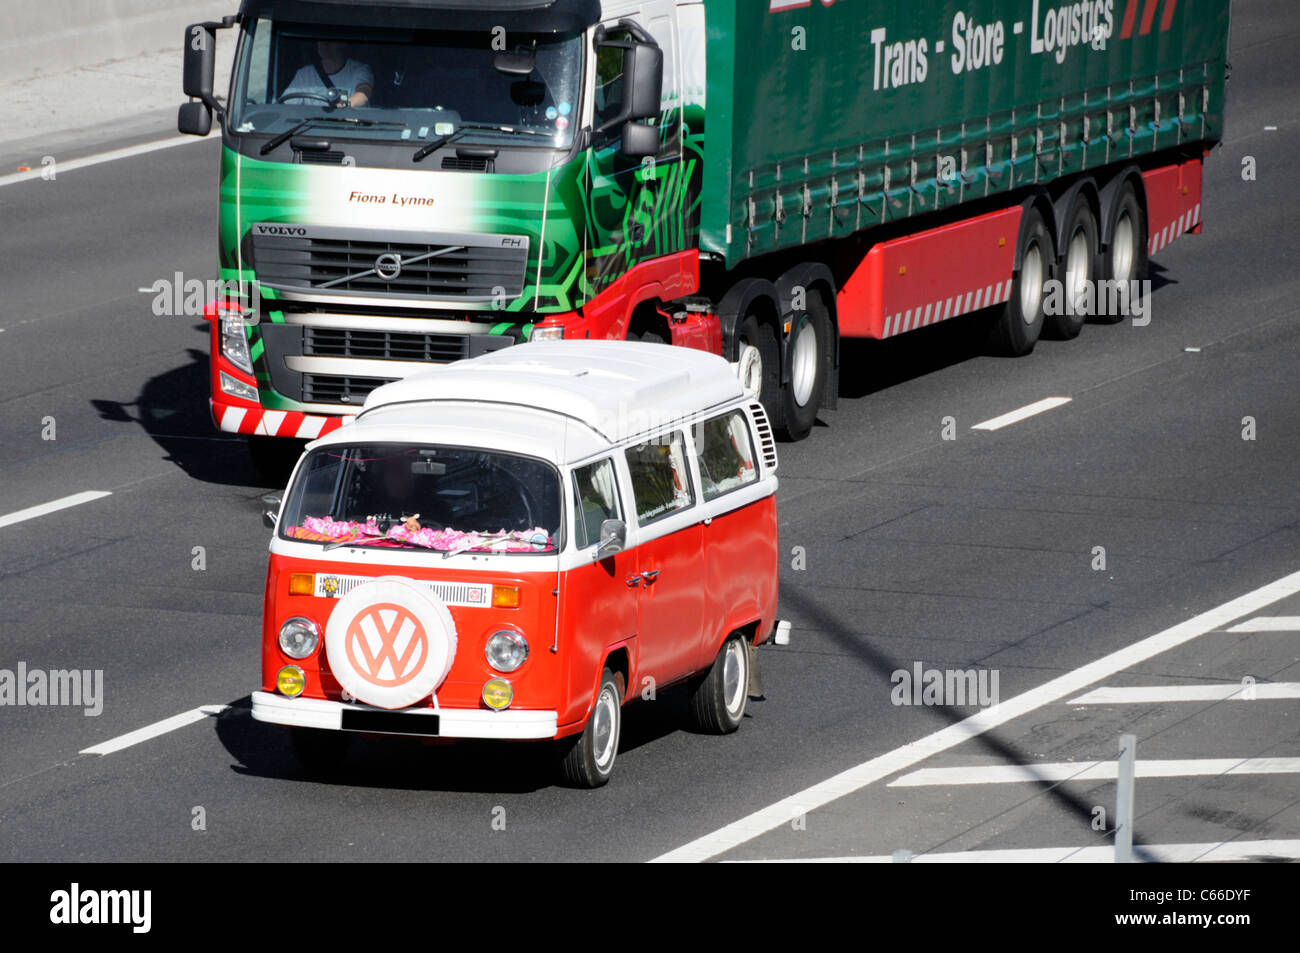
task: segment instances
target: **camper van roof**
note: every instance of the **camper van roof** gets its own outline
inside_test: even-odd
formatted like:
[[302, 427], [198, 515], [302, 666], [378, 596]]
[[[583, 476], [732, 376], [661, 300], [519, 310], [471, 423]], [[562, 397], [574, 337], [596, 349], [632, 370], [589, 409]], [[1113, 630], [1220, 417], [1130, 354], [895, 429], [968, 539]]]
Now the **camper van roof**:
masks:
[[720, 357], [698, 350], [668, 345], [610, 341], [571, 341], [521, 344], [472, 359], [434, 367], [376, 389], [368, 397], [357, 422], [391, 415], [376, 413], [382, 408], [439, 402], [527, 408], [579, 422], [612, 443], [680, 421], [692, 415], [743, 398], [745, 393], [728, 363]]

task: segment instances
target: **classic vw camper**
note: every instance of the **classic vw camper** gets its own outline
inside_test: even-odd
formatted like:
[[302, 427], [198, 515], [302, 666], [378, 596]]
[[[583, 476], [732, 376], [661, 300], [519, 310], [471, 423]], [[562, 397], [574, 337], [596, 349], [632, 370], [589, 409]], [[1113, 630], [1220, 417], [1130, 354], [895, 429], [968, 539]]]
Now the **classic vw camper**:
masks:
[[561, 740], [563, 776], [572, 784], [593, 787], [606, 783], [616, 760], [624, 702], [687, 681], [692, 719], [708, 732], [732, 732], [745, 714], [754, 646], [789, 632], [778, 620], [777, 460], [769, 420], [723, 359], [698, 351], [642, 342], [534, 343], [431, 369], [373, 391], [354, 421], [306, 448], [279, 508], [266, 578], [261, 690], [251, 696], [254, 719], [291, 726], [299, 759], [316, 768], [341, 758], [350, 732], [464, 738]]

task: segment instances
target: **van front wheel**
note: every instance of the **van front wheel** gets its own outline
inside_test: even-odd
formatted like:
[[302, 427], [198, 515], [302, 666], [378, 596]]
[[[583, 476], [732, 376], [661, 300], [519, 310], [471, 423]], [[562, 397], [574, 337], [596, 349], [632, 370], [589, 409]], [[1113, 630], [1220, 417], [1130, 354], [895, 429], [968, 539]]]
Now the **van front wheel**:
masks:
[[743, 634], [735, 634], [724, 643], [707, 674], [692, 686], [689, 708], [692, 723], [697, 729], [712, 734], [725, 734], [734, 732], [739, 728], [747, 705], [749, 685], [749, 653]]
[[607, 783], [612, 773], [617, 754], [621, 730], [622, 689], [616, 676], [607, 667], [603, 672], [593, 709], [582, 734], [568, 741], [569, 746], [561, 763], [563, 778], [569, 785], [584, 788], [597, 788]]

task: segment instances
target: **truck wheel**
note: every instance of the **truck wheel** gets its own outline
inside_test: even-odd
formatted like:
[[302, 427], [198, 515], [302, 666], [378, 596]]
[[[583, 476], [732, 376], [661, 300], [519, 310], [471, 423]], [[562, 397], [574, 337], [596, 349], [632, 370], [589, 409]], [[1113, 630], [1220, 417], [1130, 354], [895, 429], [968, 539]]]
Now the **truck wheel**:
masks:
[[259, 475], [267, 485], [277, 488], [284, 488], [305, 445], [304, 441], [292, 439], [252, 435], [246, 438], [250, 459]]
[[618, 749], [621, 727], [622, 688], [616, 676], [607, 667], [603, 672], [592, 713], [582, 734], [571, 740], [560, 765], [565, 782], [575, 787], [596, 788], [607, 783], [612, 773]]
[[727, 734], [737, 730], [743, 718], [749, 694], [749, 653], [743, 634], [735, 634], [724, 643], [707, 674], [692, 686], [689, 708], [692, 723], [700, 730], [713, 734]]
[[327, 774], [340, 768], [349, 747], [351, 739], [348, 733], [341, 731], [296, 727], [290, 729], [292, 746], [296, 758], [302, 767], [315, 774]]
[[990, 337], [990, 346], [997, 353], [1012, 356], [1022, 356], [1032, 351], [1042, 331], [1044, 323], [1045, 284], [1052, 276], [1052, 264], [1056, 258], [1053, 240], [1043, 220], [1042, 215], [1035, 207], [1026, 212], [1020, 239], [1020, 269], [1014, 280], [1011, 294], [993, 328]]
[[[1145, 280], [1148, 270], [1148, 250], [1147, 220], [1132, 183], [1127, 183], [1121, 190], [1111, 209], [1110, 242], [1101, 255], [1101, 275], [1104, 280], [1128, 282]], [[1098, 313], [1096, 320], [1102, 323], [1113, 324], [1122, 321], [1126, 315], [1120, 314]]]
[[[1044, 329], [1046, 335], [1059, 340], [1072, 339], [1079, 334], [1088, 316], [1085, 311], [1095, 311], [1098, 249], [1099, 244], [1097, 220], [1086, 198], [1079, 192], [1073, 201], [1063, 249], [1062, 302], [1064, 313], [1047, 316]], [[1089, 286], [1091, 286], [1093, 306], [1086, 306]]]

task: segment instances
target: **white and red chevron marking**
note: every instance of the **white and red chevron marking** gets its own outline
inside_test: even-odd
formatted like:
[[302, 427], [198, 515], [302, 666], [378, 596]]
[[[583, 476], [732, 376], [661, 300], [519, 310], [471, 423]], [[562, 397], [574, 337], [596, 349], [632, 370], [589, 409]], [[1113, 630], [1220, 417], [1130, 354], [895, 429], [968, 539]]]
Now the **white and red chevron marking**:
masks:
[[1153, 256], [1168, 246], [1177, 238], [1189, 231], [1200, 223], [1201, 205], [1199, 201], [1191, 210], [1185, 212], [1173, 221], [1164, 225], [1158, 233], [1153, 233], [1149, 242], [1149, 256]]
[[919, 306], [887, 317], [884, 324], [883, 338], [892, 337], [910, 330], [940, 322], [966, 313], [1006, 302], [1010, 298], [1013, 279], [1002, 281]]
[[314, 439], [332, 431], [352, 420], [353, 416], [331, 416], [308, 414], [303, 412], [267, 410], [259, 408], [246, 408], [212, 402], [213, 419], [222, 432], [304, 439]]

